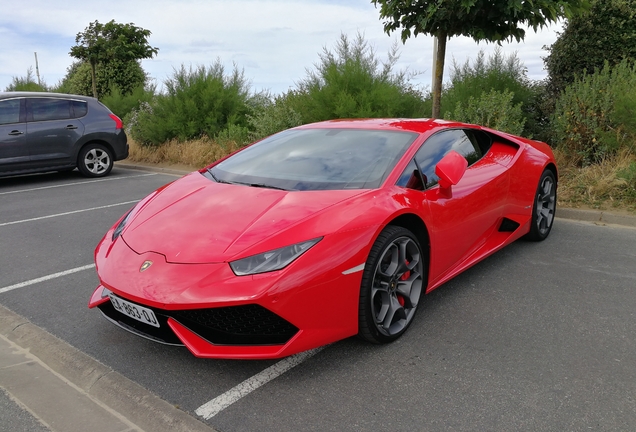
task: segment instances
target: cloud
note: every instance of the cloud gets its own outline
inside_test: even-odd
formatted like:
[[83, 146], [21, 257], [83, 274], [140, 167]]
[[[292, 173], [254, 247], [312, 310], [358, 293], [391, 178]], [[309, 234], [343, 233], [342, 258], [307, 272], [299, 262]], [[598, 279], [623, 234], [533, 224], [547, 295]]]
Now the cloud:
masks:
[[[384, 33], [378, 10], [367, 0], [310, 0], [150, 0], [97, 2], [50, 0], [32, 0], [28, 3], [12, 2], [4, 3], [0, 21], [0, 89], [4, 89], [14, 76], [24, 76], [28, 67], [35, 67], [34, 52], [38, 53], [40, 71], [48, 84], [53, 84], [64, 77], [67, 68], [74, 60], [67, 54], [75, 42], [75, 35], [93, 21], [131, 23], [151, 31], [150, 44], [160, 49], [155, 58], [141, 62], [144, 69], [160, 83], [172, 74], [173, 69], [183, 65], [209, 65], [218, 58], [228, 69], [236, 64], [252, 82], [254, 90], [267, 89], [275, 93], [285, 92], [306, 75], [306, 70], [317, 62], [324, 47], [332, 48], [343, 32], [352, 38], [360, 31], [382, 59], [398, 37]], [[547, 54], [541, 47], [553, 43], [557, 36], [552, 28], [536, 34], [528, 30], [524, 43], [503, 44], [503, 52], [508, 53], [516, 51], [528, 69], [530, 78], [539, 79], [545, 76], [541, 57]], [[415, 81], [424, 86], [430, 84], [433, 38], [421, 35], [400, 45], [401, 56], [397, 67], [422, 72]], [[447, 51], [447, 61], [453, 58], [462, 63], [468, 58], [474, 58], [480, 48], [491, 54], [495, 44], [478, 44], [464, 37], [449, 40]]]

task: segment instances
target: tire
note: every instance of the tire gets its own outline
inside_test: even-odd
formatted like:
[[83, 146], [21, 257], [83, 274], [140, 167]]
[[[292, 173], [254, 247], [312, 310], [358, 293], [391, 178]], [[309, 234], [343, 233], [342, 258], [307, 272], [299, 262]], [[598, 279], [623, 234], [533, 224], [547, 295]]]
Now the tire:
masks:
[[89, 143], [82, 148], [79, 153], [77, 163], [77, 167], [82, 174], [87, 177], [102, 177], [108, 175], [112, 169], [114, 163], [111, 151], [103, 145], [95, 143]]
[[554, 220], [556, 209], [556, 200], [557, 184], [555, 176], [551, 170], [546, 169], [540, 178], [533, 206], [531, 225], [530, 230], [526, 237], [529, 241], [542, 241], [546, 239], [551, 231]]
[[389, 225], [380, 234], [373, 245], [366, 262], [361, 285], [359, 305], [359, 337], [373, 343], [387, 343], [398, 339], [408, 328], [414, 317], [427, 280], [426, 273], [428, 266], [427, 258], [414, 234], [403, 227]]

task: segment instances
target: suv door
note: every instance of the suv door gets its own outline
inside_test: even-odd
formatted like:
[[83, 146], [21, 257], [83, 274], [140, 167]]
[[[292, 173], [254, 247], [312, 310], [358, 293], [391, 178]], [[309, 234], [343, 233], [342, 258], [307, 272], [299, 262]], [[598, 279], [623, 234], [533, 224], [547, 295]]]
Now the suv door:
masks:
[[0, 172], [7, 172], [20, 170], [28, 167], [30, 158], [28, 148], [26, 142], [26, 131], [24, 98], [0, 99]]
[[66, 99], [42, 97], [40, 98], [27, 98], [26, 102], [27, 122], [27, 142], [31, 158], [31, 166], [35, 168], [42, 167], [70, 166], [75, 164], [76, 144], [84, 134], [84, 125], [75, 117], [71, 100]]

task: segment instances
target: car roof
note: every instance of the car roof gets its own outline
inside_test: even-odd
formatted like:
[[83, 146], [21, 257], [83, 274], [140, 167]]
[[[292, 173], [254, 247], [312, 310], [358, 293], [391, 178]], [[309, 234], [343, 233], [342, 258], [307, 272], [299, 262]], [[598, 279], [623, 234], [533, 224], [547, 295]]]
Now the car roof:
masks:
[[387, 130], [406, 131], [410, 132], [423, 133], [434, 130], [449, 128], [457, 128], [462, 127], [479, 128], [479, 126], [439, 119], [431, 119], [427, 118], [415, 119], [393, 118], [379, 118], [375, 119], [339, 119], [320, 122], [300, 126], [295, 129], [313, 129], [317, 128], [336, 129], [344, 128], [347, 129], [366, 129]]
[[24, 97], [26, 98], [33, 97], [51, 97], [69, 99], [83, 100], [85, 101], [93, 99], [92, 97], [80, 95], [59, 93], [44, 92], [15, 91], [17, 92], [0, 92], [0, 99], [4, 99]]

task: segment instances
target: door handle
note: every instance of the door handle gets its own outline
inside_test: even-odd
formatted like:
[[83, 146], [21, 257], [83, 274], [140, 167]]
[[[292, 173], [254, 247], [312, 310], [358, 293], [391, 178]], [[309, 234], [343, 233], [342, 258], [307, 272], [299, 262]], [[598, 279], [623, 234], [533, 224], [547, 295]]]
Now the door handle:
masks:
[[12, 136], [24, 134], [24, 132], [22, 131], [16, 130], [14, 130], [10, 132], [9, 135], [13, 135]]
[[71, 125], [67, 125], [66, 128], [67, 129], [71, 130], [79, 128], [77, 126], [70, 124]]

